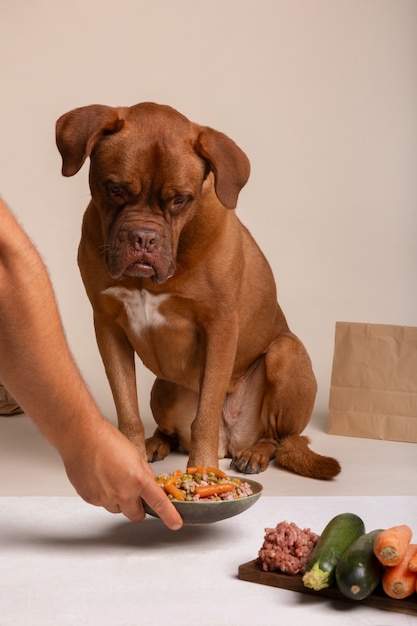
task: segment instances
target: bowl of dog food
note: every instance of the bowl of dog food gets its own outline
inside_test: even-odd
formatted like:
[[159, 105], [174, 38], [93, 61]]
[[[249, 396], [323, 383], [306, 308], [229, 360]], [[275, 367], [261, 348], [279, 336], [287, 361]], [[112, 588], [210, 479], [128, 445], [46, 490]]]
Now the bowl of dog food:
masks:
[[[198, 466], [196, 467], [187, 467], [186, 471], [177, 470], [170, 474], [165, 473], [155, 476], [156, 481], [168, 496], [182, 517], [184, 524], [208, 524], [224, 520], [235, 516], [247, 510], [256, 503], [262, 493], [263, 486], [255, 481], [236, 476], [229, 476], [218, 468], [205, 468]], [[154, 517], [159, 517], [144, 500], [143, 505], [146, 513]]]

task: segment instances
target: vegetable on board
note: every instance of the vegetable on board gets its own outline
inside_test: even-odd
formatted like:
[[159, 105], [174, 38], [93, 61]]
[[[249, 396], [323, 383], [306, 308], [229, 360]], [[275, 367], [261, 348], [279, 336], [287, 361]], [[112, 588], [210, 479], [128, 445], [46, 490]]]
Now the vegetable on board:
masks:
[[348, 547], [360, 536], [365, 533], [365, 528], [364, 523], [360, 517], [352, 513], [344, 513], [336, 516], [329, 522], [323, 531], [313, 551], [302, 580], [305, 587], [318, 591], [332, 585], [335, 580], [335, 573], [336, 565], [339, 559]]
[[407, 525], [397, 525], [383, 531], [376, 539], [374, 545], [374, 552], [379, 561], [385, 566], [391, 567], [400, 563], [403, 559], [408, 546], [410, 543], [412, 536], [412, 529]]

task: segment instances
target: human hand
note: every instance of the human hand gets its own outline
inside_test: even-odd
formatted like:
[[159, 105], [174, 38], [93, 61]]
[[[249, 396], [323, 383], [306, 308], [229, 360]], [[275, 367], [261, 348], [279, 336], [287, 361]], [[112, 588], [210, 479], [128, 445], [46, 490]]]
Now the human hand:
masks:
[[131, 521], [141, 521], [145, 516], [141, 498], [155, 511], [169, 529], [178, 530], [182, 525], [182, 519], [168, 498], [155, 481], [155, 477], [148, 464], [133, 444], [108, 422], [103, 419], [103, 428], [96, 430], [94, 441], [84, 441], [71, 455], [62, 455], [68, 477], [79, 495], [88, 503], [102, 507], [113, 513], [122, 513]]

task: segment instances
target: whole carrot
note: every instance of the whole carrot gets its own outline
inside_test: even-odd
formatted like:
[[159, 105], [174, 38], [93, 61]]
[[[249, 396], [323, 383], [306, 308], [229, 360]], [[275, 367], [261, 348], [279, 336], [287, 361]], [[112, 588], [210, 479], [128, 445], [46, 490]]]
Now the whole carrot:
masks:
[[390, 597], [396, 599], [403, 599], [413, 594], [416, 589], [417, 573], [410, 570], [408, 566], [409, 562], [417, 553], [417, 544], [409, 544], [403, 559], [397, 566], [387, 567], [382, 576], [382, 586], [385, 593]]
[[412, 572], [416, 572], [417, 574], [417, 554], [410, 559], [408, 563], [408, 567]]
[[403, 560], [404, 556], [412, 537], [412, 531], [410, 527], [406, 525], [398, 525], [387, 529], [380, 533], [375, 540], [373, 548], [375, 555], [382, 564], [390, 567], [398, 565]]

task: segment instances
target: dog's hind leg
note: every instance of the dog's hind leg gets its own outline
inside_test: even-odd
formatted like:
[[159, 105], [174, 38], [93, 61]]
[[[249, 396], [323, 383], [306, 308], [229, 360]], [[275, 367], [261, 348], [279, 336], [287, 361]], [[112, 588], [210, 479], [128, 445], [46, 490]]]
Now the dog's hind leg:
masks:
[[341, 469], [337, 460], [315, 453], [308, 447], [309, 439], [300, 435], [310, 420], [314, 405], [317, 387], [310, 359], [304, 347], [297, 337], [290, 333], [282, 333], [270, 347], [265, 358], [266, 367], [267, 389], [264, 401], [263, 413], [268, 419], [268, 432], [278, 443], [275, 458], [277, 464], [303, 476], [327, 480], [337, 475]]
[[340, 465], [335, 459], [318, 455], [308, 447], [309, 439], [300, 435], [309, 422], [313, 410], [317, 387], [309, 356], [299, 339], [289, 331], [279, 335], [266, 352], [263, 362], [263, 400], [258, 419], [262, 427], [262, 435], [250, 445], [239, 450], [232, 459], [231, 466], [244, 473], [258, 473], [265, 470], [274, 457], [278, 465], [301, 475], [322, 479], [331, 479], [340, 472]]

